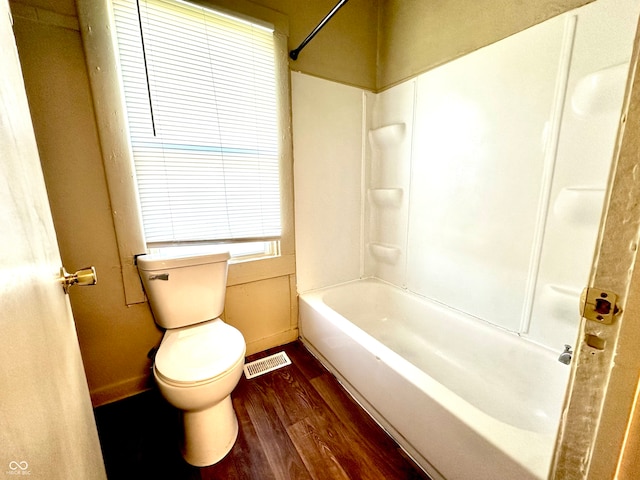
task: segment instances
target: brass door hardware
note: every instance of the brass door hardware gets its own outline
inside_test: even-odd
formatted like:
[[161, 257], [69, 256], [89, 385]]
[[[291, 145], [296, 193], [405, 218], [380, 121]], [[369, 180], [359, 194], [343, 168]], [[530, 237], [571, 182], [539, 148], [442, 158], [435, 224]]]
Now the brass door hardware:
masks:
[[61, 282], [65, 293], [67, 294], [70, 287], [74, 285], [85, 286], [95, 285], [97, 282], [96, 268], [92, 266], [81, 269], [71, 275], [61, 266], [60, 273], [60, 282]]
[[618, 304], [618, 295], [614, 292], [594, 287], [591, 288], [587, 287], [582, 292], [580, 300], [580, 312], [583, 317], [589, 320], [608, 325], [612, 323], [614, 318], [620, 311]]

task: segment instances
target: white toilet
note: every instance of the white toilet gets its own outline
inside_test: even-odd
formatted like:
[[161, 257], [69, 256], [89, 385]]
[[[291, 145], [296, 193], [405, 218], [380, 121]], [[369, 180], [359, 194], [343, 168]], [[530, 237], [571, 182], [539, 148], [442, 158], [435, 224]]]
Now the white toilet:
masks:
[[230, 396], [242, 374], [246, 349], [244, 338], [238, 330], [217, 318], [223, 312], [229, 253], [186, 257], [143, 255], [137, 258], [138, 269], [157, 324], [166, 330], [156, 355], [153, 370], [160, 392], [169, 403], [182, 411], [184, 433], [181, 452], [185, 460], [195, 466], [211, 465], [221, 460], [233, 448], [238, 432], [238, 424]]

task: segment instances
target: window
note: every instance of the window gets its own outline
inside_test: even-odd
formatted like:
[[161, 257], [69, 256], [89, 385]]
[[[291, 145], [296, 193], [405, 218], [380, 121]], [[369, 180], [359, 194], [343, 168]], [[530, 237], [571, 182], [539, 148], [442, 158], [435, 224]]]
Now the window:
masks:
[[[114, 8], [111, 0], [76, 0], [76, 4], [89, 75], [106, 179], [108, 184], [126, 304], [131, 305], [146, 301], [135, 263], [135, 256], [150, 250], [145, 240], [140, 202], [133, 166], [133, 156], [124, 96], [124, 91], [117, 45]], [[275, 46], [275, 84], [277, 88], [277, 113], [280, 187], [281, 233], [279, 241], [267, 241], [270, 237], [247, 243], [227, 243], [225, 247], [249, 249], [256, 244], [260, 245], [262, 255], [232, 258], [229, 268], [228, 286], [267, 279], [295, 273], [295, 252], [293, 226], [293, 170], [290, 119], [291, 114], [287, 49], [288, 19], [283, 14], [248, 0], [201, 0], [237, 18], [248, 19], [258, 27], [274, 25], [273, 39]], [[179, 243], [181, 249], [206, 248], [202, 245], [194, 245]], [[148, 92], [146, 99], [139, 108], [149, 108]], [[243, 242], [241, 238], [233, 238], [231, 242]]]
[[272, 242], [281, 236], [278, 105], [275, 71], [275, 53], [273, 29], [186, 3], [169, 0], [114, 0], [113, 4], [127, 116], [146, 246], [153, 249], [174, 246], [203, 249], [202, 244], [243, 243], [232, 249], [236, 255], [274, 253]]

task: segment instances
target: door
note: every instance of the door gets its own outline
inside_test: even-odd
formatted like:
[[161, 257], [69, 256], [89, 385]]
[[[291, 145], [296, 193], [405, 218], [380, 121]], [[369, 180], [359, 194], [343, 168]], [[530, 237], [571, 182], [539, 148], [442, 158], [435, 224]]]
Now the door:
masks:
[[70, 304], [58, 278], [61, 262], [41, 169], [11, 24], [8, 0], [0, 0], [0, 146], [0, 475], [27, 475], [33, 479], [106, 479], [104, 467]]

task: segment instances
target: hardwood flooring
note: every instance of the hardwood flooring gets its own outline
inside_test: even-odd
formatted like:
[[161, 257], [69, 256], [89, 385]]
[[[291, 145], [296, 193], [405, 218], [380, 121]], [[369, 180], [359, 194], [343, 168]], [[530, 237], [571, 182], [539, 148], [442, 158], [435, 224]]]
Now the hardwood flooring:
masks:
[[429, 479], [341, 387], [333, 376], [297, 341], [250, 357], [250, 361], [284, 350], [292, 361], [291, 365], [249, 380], [243, 376], [232, 396], [240, 427], [239, 436], [231, 452], [218, 464], [203, 468], [191, 467], [181, 458], [178, 447], [179, 427], [178, 412], [168, 405], [155, 390], [95, 409], [96, 418], [109, 480], [137, 479], [266, 480], [311, 479], [315, 480], [352, 479], [362, 480]]

